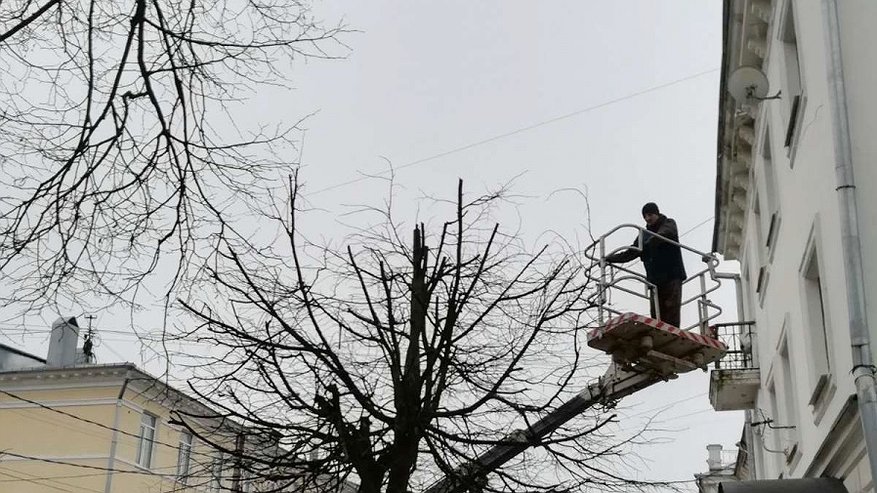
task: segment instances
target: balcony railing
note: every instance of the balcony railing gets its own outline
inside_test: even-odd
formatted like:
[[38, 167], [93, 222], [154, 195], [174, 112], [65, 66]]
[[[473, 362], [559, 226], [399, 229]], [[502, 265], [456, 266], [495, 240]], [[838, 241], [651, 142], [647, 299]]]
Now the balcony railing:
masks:
[[758, 363], [754, 357], [752, 349], [754, 340], [754, 321], [745, 321], [747, 322], [719, 323], [710, 326], [711, 335], [727, 345], [728, 349], [725, 355], [719, 360], [715, 362], [715, 369], [758, 369]]

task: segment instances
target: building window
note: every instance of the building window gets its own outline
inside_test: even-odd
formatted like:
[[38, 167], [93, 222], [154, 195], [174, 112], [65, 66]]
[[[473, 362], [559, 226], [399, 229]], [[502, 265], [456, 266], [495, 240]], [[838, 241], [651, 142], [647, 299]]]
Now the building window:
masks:
[[[776, 469], [775, 474], [778, 478], [783, 473], [785, 465], [783, 459], [783, 446], [782, 439], [780, 435], [781, 429], [776, 428], [778, 416], [780, 415], [775, 382], [772, 380], [768, 387], [769, 404], [770, 408], [768, 417], [762, 414], [765, 428], [763, 433], [770, 435], [769, 443], [765, 440], [765, 449], [770, 452], [774, 458], [773, 465]], [[773, 421], [768, 423], [769, 419]]]
[[762, 211], [762, 198], [759, 194], [755, 194], [753, 204], [754, 228], [755, 252], [759, 267], [767, 264], [766, 247], [766, 243], [763, 226], [764, 222]]
[[752, 249], [753, 268], [758, 270], [752, 274], [755, 281], [755, 291], [758, 295], [759, 306], [763, 306], [769, 278], [769, 262], [768, 250], [764, 232], [762, 225], [763, 224], [761, 199], [757, 192], [754, 196], [754, 200], [752, 209], [753, 213], [753, 221], [751, 229], [754, 229], [754, 235], [750, 242]]
[[784, 145], [788, 150], [793, 147], [803, 110], [803, 92], [794, 8], [793, 0], [787, 0], [779, 31], [779, 39], [782, 43], [784, 67], [783, 78], [782, 98], [787, 125]]
[[802, 273], [802, 278], [804, 295], [803, 299], [804, 317], [809, 341], [812, 347], [810, 363], [818, 376], [830, 374], [831, 368], [830, 346], [826, 321], [825, 299], [823, 295], [823, 288], [820, 273], [818, 253], [814, 245], [811, 244], [809, 254], [806, 259]]
[[211, 471], [211, 486], [210, 490], [214, 492], [219, 492], [222, 488], [223, 459], [222, 452], [219, 452], [212, 462]]
[[767, 249], [768, 259], [772, 260], [776, 245], [780, 219], [780, 200], [777, 182], [776, 170], [773, 164], [771, 146], [770, 128], [766, 125], [760, 154], [762, 175], [760, 192], [763, 196], [764, 213], [762, 215], [760, 227], [764, 230], [765, 245]]
[[[787, 341], [785, 335], [779, 351], [780, 364], [782, 373], [782, 391], [779, 416], [782, 421], [782, 425], [788, 427], [784, 429], [787, 443], [786, 451], [788, 461], [792, 460], [798, 440], [797, 431], [798, 416], [797, 411], [798, 407], [796, 402], [795, 381]], [[784, 334], [788, 334], [789, 328], [787, 327], [783, 330]]]
[[750, 266], [752, 263], [747, 256], [741, 266], [741, 278], [743, 290], [745, 296], [743, 300], [745, 317], [744, 315], [743, 320], [755, 320], [756, 306], [753, 295], [754, 291], [750, 274]]
[[254, 479], [254, 475], [246, 470], [241, 473], [240, 486], [240, 493], [250, 493], [253, 491]]
[[178, 480], [182, 483], [185, 484], [190, 473], [192, 446], [193, 437], [191, 433], [185, 431], [181, 433], [178, 452], [177, 471]]
[[143, 413], [141, 417], [139, 439], [139, 443], [136, 462], [139, 466], [149, 469], [152, 464], [152, 460], [156, 431], [157, 418], [151, 414]]

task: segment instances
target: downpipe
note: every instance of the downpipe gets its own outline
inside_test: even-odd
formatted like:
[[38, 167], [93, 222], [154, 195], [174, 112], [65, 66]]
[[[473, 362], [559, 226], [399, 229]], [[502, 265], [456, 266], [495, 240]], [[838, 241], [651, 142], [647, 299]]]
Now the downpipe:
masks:
[[829, 105], [831, 109], [834, 154], [837, 185], [836, 189], [840, 212], [842, 250], [844, 261], [850, 337], [853, 363], [852, 373], [855, 383], [867, 454], [869, 459], [872, 481], [877, 479], [877, 385], [866, 312], [864, 290], [864, 278], [852, 157], [852, 152], [844, 77], [837, 0], [823, 0], [822, 4], [828, 69]]
[[127, 372], [118, 395], [114, 413], [113, 425], [112, 430], [113, 430], [107, 466], [107, 474], [105, 484], [105, 493], [109, 493], [112, 491], [113, 475], [115, 471], [116, 451], [118, 442], [120, 414], [123, 404], [124, 397], [130, 378], [130, 372]]

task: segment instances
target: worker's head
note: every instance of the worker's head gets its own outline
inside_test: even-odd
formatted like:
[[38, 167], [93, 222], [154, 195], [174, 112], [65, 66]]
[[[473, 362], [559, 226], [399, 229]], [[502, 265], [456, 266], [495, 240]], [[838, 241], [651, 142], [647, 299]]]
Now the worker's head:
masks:
[[659, 220], [660, 214], [658, 206], [653, 202], [647, 202], [642, 208], [642, 214], [645, 221], [648, 226], [651, 226]]

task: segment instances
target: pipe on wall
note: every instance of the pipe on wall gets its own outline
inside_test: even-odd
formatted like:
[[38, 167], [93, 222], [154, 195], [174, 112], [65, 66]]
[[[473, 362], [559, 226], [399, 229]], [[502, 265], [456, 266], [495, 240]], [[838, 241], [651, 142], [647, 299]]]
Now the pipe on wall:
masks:
[[853, 365], [852, 372], [855, 383], [866, 448], [868, 454], [872, 479], [877, 477], [877, 383], [867, 319], [863, 266], [852, 156], [852, 150], [843, 67], [837, 0], [823, 0], [822, 4], [827, 61], [829, 104], [831, 110], [837, 198], [839, 204], [842, 248], [846, 283], [846, 291]]
[[119, 392], [117, 399], [114, 415], [112, 439], [109, 454], [107, 468], [107, 475], [105, 485], [105, 493], [110, 493], [112, 490], [113, 475], [115, 471], [115, 466], [116, 452], [118, 441], [120, 414], [123, 403], [124, 397], [130, 378], [130, 371], [126, 375]]

